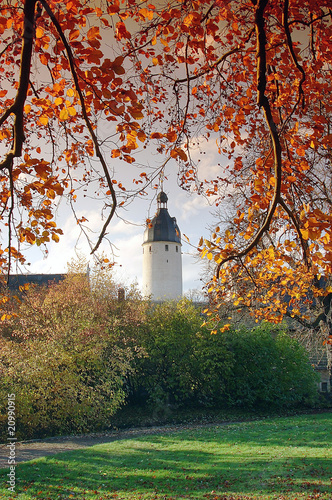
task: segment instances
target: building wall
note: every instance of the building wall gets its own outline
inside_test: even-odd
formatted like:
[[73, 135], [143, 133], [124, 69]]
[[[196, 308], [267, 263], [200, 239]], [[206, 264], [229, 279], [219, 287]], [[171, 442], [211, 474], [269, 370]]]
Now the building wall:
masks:
[[177, 299], [182, 296], [182, 267], [181, 244], [176, 242], [162, 241], [156, 241], [154, 242], [148, 242], [143, 244], [143, 296], [151, 298], [153, 300], [158, 300]]

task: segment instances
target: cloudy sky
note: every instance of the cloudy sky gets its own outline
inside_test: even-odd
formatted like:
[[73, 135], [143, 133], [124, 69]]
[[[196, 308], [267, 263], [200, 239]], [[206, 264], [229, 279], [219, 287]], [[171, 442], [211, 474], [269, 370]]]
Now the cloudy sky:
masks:
[[[214, 210], [213, 201], [193, 193], [184, 192], [177, 184], [176, 172], [177, 168], [175, 162], [167, 166], [165, 174], [168, 178], [164, 182], [164, 190], [168, 196], [168, 209], [171, 216], [176, 217], [181, 233], [186, 235], [190, 239], [190, 244], [182, 237], [183, 277], [183, 289], [185, 294], [191, 290], [201, 289], [202, 285], [201, 277], [202, 263], [197, 256], [195, 249], [201, 236], [207, 237], [210, 232], [208, 228], [214, 223], [212, 214]], [[151, 190], [149, 196], [136, 198], [121, 214], [122, 218], [116, 217], [110, 224], [107, 237], [114, 247], [106, 240], [99, 249], [111, 260], [113, 247], [115, 263], [114, 270], [117, 279], [127, 285], [137, 282], [140, 288], [142, 281], [142, 242], [146, 218], [154, 216], [157, 207], [155, 198], [157, 191]], [[61, 200], [59, 205], [57, 223], [65, 231], [59, 243], [51, 242], [48, 247], [48, 255], [44, 256], [38, 248], [33, 247], [25, 253], [30, 264], [26, 269], [31, 273], [61, 273], [66, 271], [68, 262], [79, 254], [89, 259], [90, 250], [85, 236], [80, 234], [80, 230], [65, 200]], [[79, 217], [84, 216], [88, 221], [88, 226], [96, 234], [91, 233], [91, 239], [96, 242], [98, 233], [103, 225], [100, 213], [101, 204], [96, 200], [87, 197], [78, 200], [76, 210]], [[211, 156], [206, 155], [200, 164], [199, 175], [201, 179], [212, 179], [220, 172], [215, 159]], [[122, 163], [122, 169], [127, 167]], [[92, 266], [92, 257], [90, 261]]]

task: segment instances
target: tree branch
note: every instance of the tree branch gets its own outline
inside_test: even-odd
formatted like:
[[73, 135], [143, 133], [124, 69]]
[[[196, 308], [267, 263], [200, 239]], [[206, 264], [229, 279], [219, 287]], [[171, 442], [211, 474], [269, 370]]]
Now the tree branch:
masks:
[[95, 148], [96, 155], [101, 163], [108, 187], [111, 193], [112, 203], [112, 208], [101, 231], [96, 244], [90, 253], [96, 252], [100, 245], [106, 233], [108, 226], [114, 215], [117, 205], [117, 200], [116, 195], [106, 162], [100, 149], [97, 137], [89, 118], [85, 104], [83, 93], [80, 87], [72, 50], [63, 32], [60, 24], [46, 1], [47, 0], [40, 0], [42, 4], [52, 21], [64, 45], [68, 59], [72, 76], [75, 84], [75, 88], [79, 96], [80, 103], [84, 120], [88, 129]]
[[283, 20], [282, 20], [286, 35], [287, 43], [292, 59], [296, 67], [301, 73], [301, 77], [298, 88], [299, 94], [298, 101], [296, 105], [298, 105], [302, 98], [302, 104], [304, 108], [304, 97], [303, 84], [306, 78], [305, 72], [303, 68], [299, 63], [296, 56], [294, 49], [288, 21], [289, 0], [284, 0]]
[[309, 267], [308, 254], [308, 245], [306, 241], [303, 238], [299, 224], [294, 215], [285, 202], [281, 197], [280, 200], [280, 204], [281, 206], [285, 211], [293, 223], [300, 240], [302, 249], [303, 251], [303, 259], [307, 267]]
[[20, 71], [18, 87], [14, 103], [5, 112], [0, 119], [0, 126], [4, 124], [8, 117], [12, 114], [15, 116], [13, 130], [13, 141], [12, 148], [0, 164], [0, 170], [12, 167], [14, 157], [21, 157], [23, 144], [25, 139], [24, 134], [24, 123], [23, 116], [24, 105], [27, 95], [29, 84], [34, 32], [34, 19], [36, 0], [26, 0], [24, 6], [24, 18], [23, 41], [21, 53]]
[[255, 26], [257, 41], [257, 103], [259, 107], [263, 108], [264, 117], [267, 124], [271, 140], [274, 159], [274, 175], [275, 179], [273, 200], [272, 201], [263, 223], [251, 243], [242, 251], [229, 256], [223, 259], [217, 266], [216, 275], [218, 277], [221, 266], [229, 261], [242, 258], [255, 248], [261, 239], [264, 233], [268, 231], [274, 214], [277, 207], [280, 202], [281, 185], [282, 177], [282, 169], [281, 146], [278, 131], [274, 121], [270, 105], [265, 93], [267, 80], [266, 75], [267, 68], [266, 65], [266, 39], [265, 28], [264, 11], [269, 0], [258, 0], [255, 16]]

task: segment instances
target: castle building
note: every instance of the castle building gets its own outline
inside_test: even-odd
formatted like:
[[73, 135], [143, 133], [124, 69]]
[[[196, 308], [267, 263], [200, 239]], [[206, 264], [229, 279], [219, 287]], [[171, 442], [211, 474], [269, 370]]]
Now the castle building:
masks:
[[162, 191], [157, 195], [157, 212], [155, 216], [149, 224], [144, 233], [143, 245], [143, 296], [155, 301], [162, 300], [175, 300], [180, 298], [182, 294], [182, 268], [181, 245], [181, 234], [175, 218], [170, 216], [167, 207], [168, 196]]

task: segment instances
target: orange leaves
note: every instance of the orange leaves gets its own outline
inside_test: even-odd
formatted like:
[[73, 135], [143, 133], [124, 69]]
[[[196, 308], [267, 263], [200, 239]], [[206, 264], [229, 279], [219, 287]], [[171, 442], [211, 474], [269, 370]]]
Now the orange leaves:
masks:
[[93, 26], [93, 27], [89, 29], [87, 33], [87, 37], [90, 42], [96, 40], [101, 40], [101, 36], [99, 31], [99, 27], [95, 26]]
[[170, 154], [172, 158], [178, 159], [176, 158], [178, 158], [182, 160], [183, 161], [187, 161], [188, 159], [187, 154], [181, 148], [177, 147], [173, 149]]
[[40, 38], [42, 38], [44, 34], [44, 29], [40, 27], [37, 27], [35, 33], [37, 39]]
[[193, 11], [185, 17], [183, 21], [183, 25], [188, 28], [192, 26], [193, 25], [199, 25], [201, 18], [201, 16], [199, 12], [197, 12]]
[[145, 9], [147, 8], [143, 8], [138, 11], [139, 16], [143, 21], [146, 19], [150, 21], [153, 19], [154, 15], [154, 14], [153, 10]]
[[118, 149], [113, 149], [111, 152], [111, 157], [113, 158], [117, 158], [121, 156], [121, 151]]
[[157, 132], [155, 132], [151, 134], [150, 137], [152, 139], [160, 139], [164, 137], [164, 134]]
[[144, 106], [137, 103], [135, 106], [128, 106], [128, 108], [127, 108], [132, 117], [137, 120], [140, 120], [144, 118], [144, 116], [142, 112], [143, 107]]
[[173, 130], [169, 131], [166, 135], [166, 139], [167, 138], [170, 143], [171, 141], [171, 143], [176, 141], [177, 139], [177, 134], [175, 130]]
[[128, 31], [125, 25], [122, 21], [121, 21], [116, 24], [116, 37], [118, 40], [125, 39], [130, 39], [131, 37], [131, 35]]
[[50, 57], [49, 54], [45, 53], [41, 53], [40, 55], [39, 53], [39, 58], [40, 60], [43, 65], [47, 65], [49, 61]]
[[77, 40], [77, 39], [80, 35], [80, 30], [78, 29], [72, 29], [69, 34], [69, 41], [72, 42], [76, 40]]
[[108, 2], [107, 10], [108, 14], [113, 15], [119, 12], [120, 8], [119, 7], [119, 0], [115, 0], [111, 2]]

